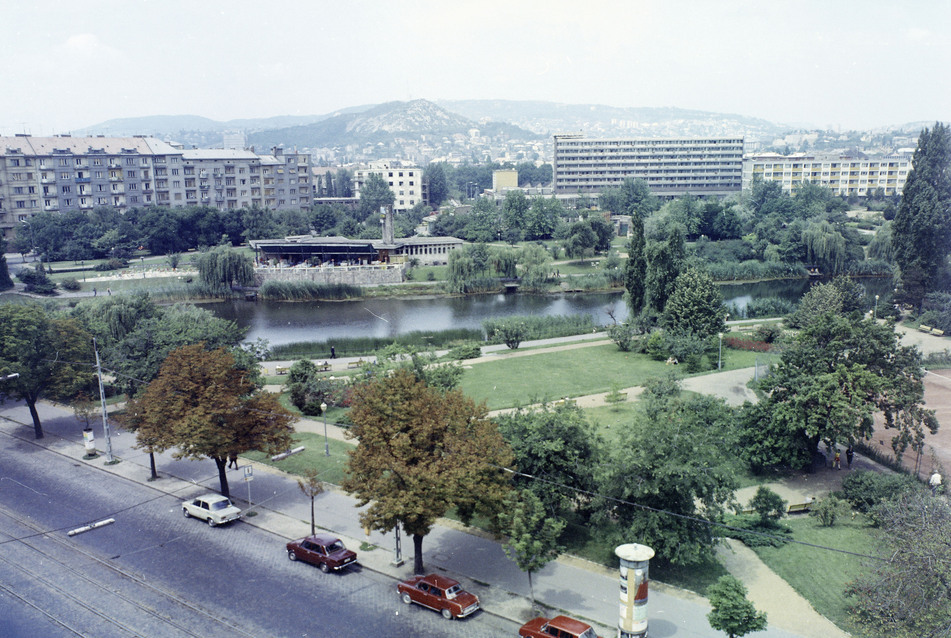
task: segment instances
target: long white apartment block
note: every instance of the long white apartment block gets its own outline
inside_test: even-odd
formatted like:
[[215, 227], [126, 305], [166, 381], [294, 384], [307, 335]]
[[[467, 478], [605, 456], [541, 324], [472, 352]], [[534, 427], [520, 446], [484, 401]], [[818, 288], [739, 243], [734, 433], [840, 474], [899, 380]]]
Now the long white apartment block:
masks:
[[783, 190], [788, 193], [793, 193], [806, 181], [831, 189], [836, 195], [865, 197], [881, 189], [881, 193], [887, 196], [900, 195], [912, 166], [911, 152], [886, 156], [868, 157], [854, 157], [838, 154], [815, 154], [799, 153], [788, 155], [769, 153], [749, 155], [743, 159], [743, 190], [751, 188], [754, 180], [771, 181], [781, 183]]
[[554, 192], [560, 198], [568, 199], [574, 196], [596, 196], [606, 189], [617, 187], [627, 178], [644, 179], [654, 195], [664, 198], [672, 198], [686, 194], [721, 197], [741, 191], [744, 141], [742, 137], [654, 139], [614, 138], [590, 138], [580, 134], [560, 134], [554, 136]]

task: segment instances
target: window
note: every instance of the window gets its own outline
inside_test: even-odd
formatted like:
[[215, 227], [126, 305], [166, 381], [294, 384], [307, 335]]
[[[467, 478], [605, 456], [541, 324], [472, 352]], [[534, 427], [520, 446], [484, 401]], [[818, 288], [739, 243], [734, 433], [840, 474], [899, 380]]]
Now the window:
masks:
[[126, 177], [134, 179], [138, 177], [137, 172], [138, 171], [130, 170], [126, 172]]
[[25, 192], [22, 186], [16, 186], [18, 187], [14, 187], [14, 194], [17, 195], [21, 195]]
[[62, 193], [70, 193], [71, 191], [71, 186], [69, 185], [64, 185], [61, 190]]
[[133, 166], [135, 165], [135, 161], [134, 158], [126, 158], [126, 165], [129, 166]]
[[21, 209], [21, 208], [25, 208], [25, 201], [19, 200], [20, 201], [16, 201], [16, 208]]
[[62, 158], [59, 160], [59, 164], [61, 167], [65, 167], [69, 165], [68, 163], [68, 159], [64, 158]]
[[99, 158], [94, 158], [92, 162], [93, 165], [96, 166], [101, 166], [102, 164], [102, 160]]

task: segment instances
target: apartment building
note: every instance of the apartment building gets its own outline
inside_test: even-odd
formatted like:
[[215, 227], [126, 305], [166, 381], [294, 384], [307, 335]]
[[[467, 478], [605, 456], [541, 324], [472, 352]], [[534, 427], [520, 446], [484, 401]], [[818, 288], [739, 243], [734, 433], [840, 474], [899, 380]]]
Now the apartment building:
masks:
[[313, 196], [309, 155], [276, 148], [268, 155], [257, 155], [251, 151], [193, 149], [189, 150], [149, 137], [37, 137], [18, 135], [13, 137], [0, 137], [0, 233], [9, 238], [17, 225], [39, 212], [63, 212], [107, 206], [121, 210], [154, 205], [174, 207], [197, 205], [213, 206], [221, 210], [232, 210], [246, 207], [307, 209]]
[[372, 174], [380, 175], [388, 184], [394, 195], [394, 211], [400, 212], [409, 210], [418, 204], [428, 202], [428, 193], [423, 181], [423, 170], [417, 167], [403, 166], [399, 162], [388, 161], [370, 162], [368, 168], [355, 170], [353, 176], [354, 197], [359, 198], [360, 192], [368, 177]]
[[674, 198], [686, 194], [701, 196], [724, 196], [741, 191], [744, 141], [743, 137], [660, 139], [589, 138], [579, 134], [554, 135], [554, 191], [557, 198], [569, 200], [580, 195], [591, 197], [599, 195], [603, 190], [618, 186], [627, 178], [644, 179], [654, 195], [663, 198]]
[[799, 153], [788, 155], [766, 153], [746, 156], [743, 163], [743, 190], [750, 189], [754, 180], [778, 181], [786, 193], [793, 193], [804, 182], [808, 181], [831, 189], [836, 195], [864, 197], [880, 189], [885, 196], [901, 195], [914, 158], [911, 153], [869, 158], [861, 158], [835, 154], [815, 154]]

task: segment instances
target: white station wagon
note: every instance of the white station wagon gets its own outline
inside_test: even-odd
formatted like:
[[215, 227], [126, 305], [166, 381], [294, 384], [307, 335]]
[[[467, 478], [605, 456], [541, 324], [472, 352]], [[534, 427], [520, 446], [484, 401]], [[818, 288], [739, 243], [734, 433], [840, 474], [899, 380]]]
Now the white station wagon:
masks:
[[182, 503], [182, 511], [185, 518], [194, 517], [207, 522], [209, 526], [216, 526], [240, 518], [241, 510], [232, 504], [228, 498], [218, 494], [209, 493]]

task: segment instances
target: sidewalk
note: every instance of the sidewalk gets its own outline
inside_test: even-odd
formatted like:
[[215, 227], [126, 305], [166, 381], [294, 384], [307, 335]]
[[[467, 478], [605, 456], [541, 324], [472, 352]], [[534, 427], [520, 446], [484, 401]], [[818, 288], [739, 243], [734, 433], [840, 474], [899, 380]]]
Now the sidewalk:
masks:
[[[207, 490], [218, 490], [217, 472], [212, 461], [175, 460], [167, 453], [155, 456], [160, 479], [149, 483], [148, 454], [133, 448], [134, 437], [118, 430], [112, 437], [113, 455], [122, 462], [107, 466], [104, 456], [84, 461], [81, 428], [69, 409], [45, 403], [38, 405], [47, 437], [34, 442], [28, 408], [21, 402], [9, 401], [0, 407], [0, 433], [15, 437], [183, 500]], [[448, 520], [438, 524], [423, 542], [426, 569], [448, 573], [481, 598], [485, 612], [521, 623], [534, 616], [530, 610], [528, 578], [506, 557], [500, 545], [492, 539], [464, 530]], [[536, 598], [553, 613], [565, 613], [592, 621], [601, 637], [615, 635], [618, 610], [617, 572], [573, 557], [562, 557], [533, 576]], [[265, 466], [254, 464], [254, 481], [242, 482], [243, 471], [229, 471], [233, 499], [246, 508], [249, 486], [254, 515], [243, 518], [244, 522], [289, 540], [309, 534], [309, 502], [300, 492], [294, 478]], [[336, 532], [357, 553], [362, 567], [399, 579], [412, 575], [412, 539], [402, 538], [404, 566], [393, 566], [394, 535], [373, 532], [367, 537], [360, 528], [354, 499], [334, 488], [317, 497], [316, 508], [319, 527]], [[653, 582], [649, 606], [651, 637], [716, 635], [707, 622], [708, 604], [700, 596]], [[791, 627], [772, 623], [767, 630], [755, 635], [770, 638], [816, 637], [832, 634], [800, 631], [805, 625], [800, 617]], [[104, 449], [105, 441], [97, 437], [97, 448]], [[275, 542], [275, 552], [284, 551], [280, 543]]]

